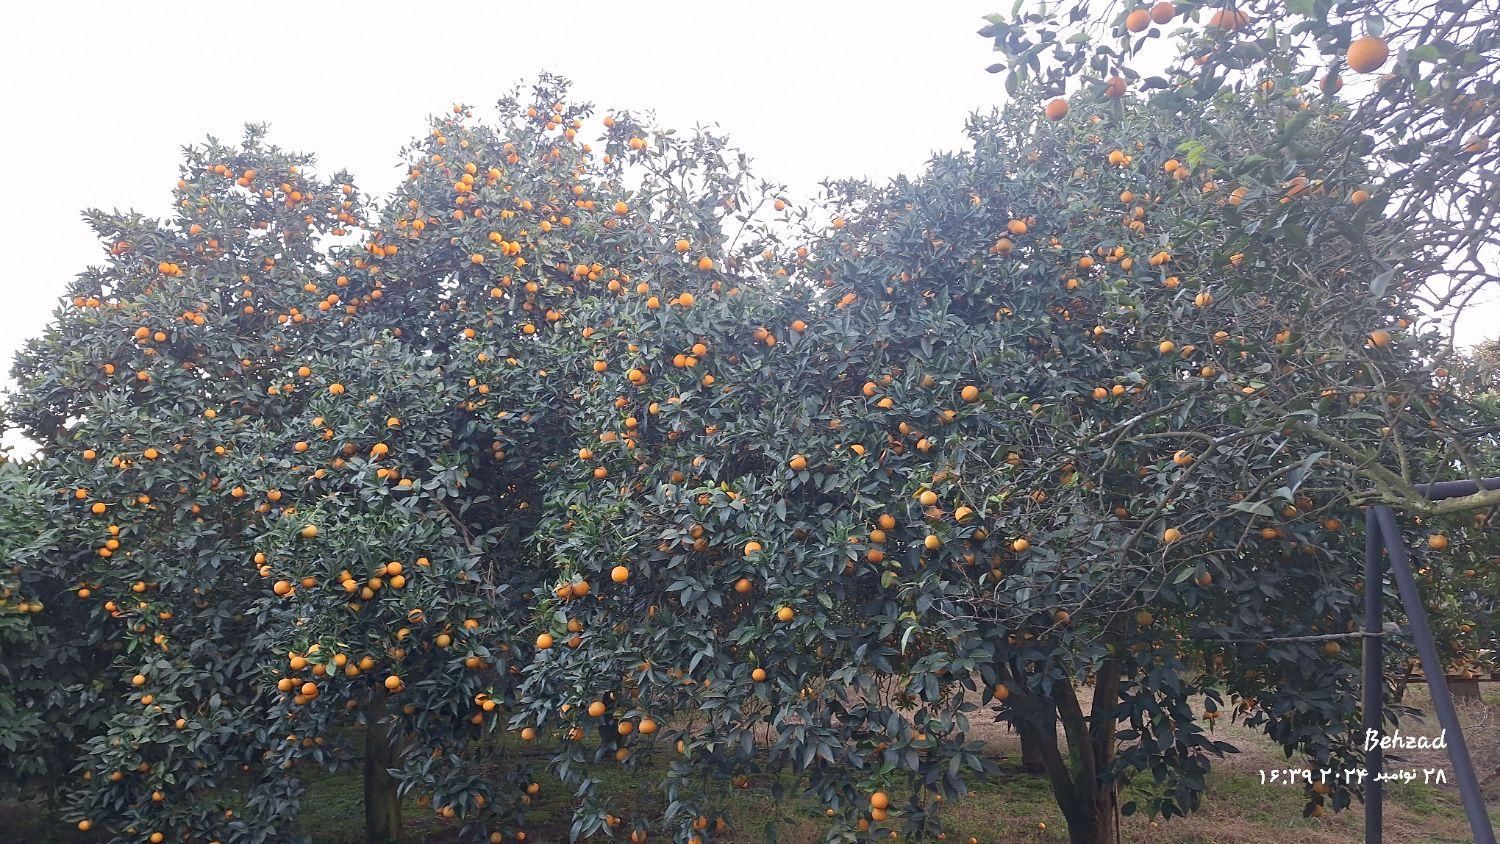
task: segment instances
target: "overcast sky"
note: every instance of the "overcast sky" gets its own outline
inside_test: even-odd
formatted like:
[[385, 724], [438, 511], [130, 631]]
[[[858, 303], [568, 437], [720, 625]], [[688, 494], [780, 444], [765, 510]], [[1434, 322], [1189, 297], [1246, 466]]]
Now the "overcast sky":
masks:
[[[960, 146], [965, 114], [1001, 99], [1000, 79], [982, 70], [992, 61], [989, 43], [975, 34], [985, 14], [1010, 5], [1006, 0], [890, 2], [654, 0], [632, 3], [407, 2], [70, 2], [14, 3], [0, 37], [0, 115], [0, 158], [6, 170], [0, 229], [5, 268], [0, 285], [0, 360], [7, 385], [11, 358], [26, 338], [42, 331], [69, 278], [104, 255], [79, 216], [83, 208], [132, 208], [153, 216], [167, 215], [181, 147], [211, 134], [233, 142], [246, 122], [269, 122], [273, 143], [317, 154], [323, 173], [347, 167], [366, 192], [379, 194], [399, 180], [397, 149], [425, 128], [424, 117], [460, 101], [484, 108], [513, 85], [545, 69], [574, 80], [576, 97], [606, 108], [652, 109], [666, 127], [716, 123], [753, 157], [758, 175], [790, 185], [793, 195], [810, 196], [819, 180], [831, 176], [885, 177], [919, 169], [932, 151]], [[1459, 329], [1463, 343], [1496, 331], [1474, 319]]]

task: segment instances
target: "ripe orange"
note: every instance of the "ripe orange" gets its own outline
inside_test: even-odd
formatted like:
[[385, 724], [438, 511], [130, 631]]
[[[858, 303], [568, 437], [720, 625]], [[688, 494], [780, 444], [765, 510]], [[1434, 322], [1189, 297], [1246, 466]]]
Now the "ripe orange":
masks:
[[1386, 348], [1391, 343], [1392, 337], [1388, 331], [1382, 329], [1378, 329], [1369, 333], [1368, 337], [1372, 345], [1377, 348]]
[[1125, 25], [1128, 31], [1134, 33], [1142, 32], [1148, 28], [1151, 22], [1151, 14], [1146, 8], [1139, 8], [1130, 12], [1127, 16], [1125, 21]]
[[871, 795], [869, 803], [872, 809], [885, 810], [889, 808], [890, 802], [889, 797], [883, 792], [877, 791]]
[[808, 465], [807, 457], [797, 453], [789, 462], [789, 467], [794, 471], [800, 472], [806, 469]]
[[384, 684], [385, 688], [390, 691], [396, 691], [402, 686], [402, 682], [398, 675], [393, 674], [384, 679]]
[[1166, 0], [1161, 0], [1150, 7], [1150, 14], [1152, 21], [1158, 24], [1166, 24], [1175, 16], [1176, 12], [1175, 4]]
[[711, 271], [714, 267], [714, 261], [708, 256], [703, 256], [698, 260], [697, 265], [698, 269], [702, 271]]
[[751, 673], [752, 680], [757, 683], [766, 681], [767, 676], [766, 671], [762, 668], [755, 668]]
[[1427, 539], [1429, 548], [1434, 551], [1443, 551], [1449, 547], [1449, 539], [1443, 534], [1431, 534]]
[[1245, 28], [1249, 23], [1250, 19], [1247, 13], [1238, 9], [1220, 8], [1214, 12], [1209, 21], [1209, 26], [1214, 28], [1232, 32]]
[[1125, 80], [1118, 76], [1114, 76], [1107, 81], [1104, 92], [1104, 95], [1109, 98], [1116, 99], [1122, 98], [1126, 92], [1127, 84]]
[[1068, 114], [1070, 107], [1068, 101], [1064, 98], [1059, 97], [1048, 102], [1045, 107], [1045, 115], [1048, 120], [1056, 121], [1062, 119]]
[[630, 572], [629, 568], [623, 565], [617, 565], [611, 571], [611, 580], [616, 583], [624, 583], [630, 578]]
[[789, 622], [794, 618], [795, 612], [791, 607], [786, 606], [782, 606], [776, 613], [777, 618], [782, 622]]
[[545, 632], [537, 636], [535, 646], [540, 650], [550, 649], [554, 643], [552, 635]]
[[1389, 48], [1384, 39], [1376, 36], [1365, 36], [1354, 41], [1349, 45], [1346, 56], [1350, 69], [1360, 73], [1370, 73], [1380, 69], [1389, 59]]
[[608, 709], [602, 701], [593, 701], [588, 707], [587, 711], [589, 716], [595, 718], [602, 717]]
[[1167, 544], [1171, 544], [1181, 539], [1182, 535], [1181, 531], [1176, 528], [1167, 528], [1163, 534], [1163, 542]]
[[308, 524], [302, 527], [299, 533], [302, 538], [309, 539], [316, 538], [319, 534], [319, 529], [316, 525]]

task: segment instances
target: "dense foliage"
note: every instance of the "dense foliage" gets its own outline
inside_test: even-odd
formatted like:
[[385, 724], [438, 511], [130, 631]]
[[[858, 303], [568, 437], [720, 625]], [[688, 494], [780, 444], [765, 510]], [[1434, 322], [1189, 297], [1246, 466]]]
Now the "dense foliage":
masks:
[[[597, 114], [551, 77], [502, 99], [491, 123], [458, 105], [403, 152], [410, 178], [379, 202], [250, 129], [242, 142], [188, 148], [171, 220], [91, 213], [109, 260], [77, 278], [51, 326], [19, 356], [8, 414], [41, 448], [24, 469], [0, 467], [4, 551], [0, 725], [37, 754], [5, 762], [5, 782], [60, 791], [71, 821], [127, 841], [262, 841], [294, 838], [302, 769], [366, 760], [366, 826], [373, 840], [400, 834], [399, 794], [412, 793], [474, 840], [523, 840], [538, 759], [577, 790], [573, 834], [702, 841], [756, 819], [724, 817], [724, 794], [753, 774], [792, 770], [828, 808], [830, 842], [940, 833], [942, 804], [989, 764], [969, 736], [973, 718], [1009, 720], [1038, 754], [1077, 841], [1112, 841], [1115, 809], [1173, 816], [1198, 807], [1221, 713], [1240, 718], [1323, 767], [1354, 764], [1362, 503], [1391, 500], [1412, 514], [1414, 550], [1454, 669], [1478, 667], [1493, 641], [1495, 571], [1481, 518], [1429, 508], [1410, 493], [1413, 480], [1486, 471], [1494, 401], [1423, 318], [1427, 265], [1392, 258], [1432, 225], [1370, 198], [1389, 173], [1362, 152], [1388, 144], [1343, 99], [1284, 77], [1254, 91], [1210, 85], [1191, 100], [1088, 89], [1060, 106], [1018, 81], [1005, 109], [970, 119], [970, 146], [888, 184], [830, 183], [819, 205], [803, 205], [749, 174], [743, 157], [713, 134], [660, 132], [630, 113]], [[608, 806], [594, 785], [606, 765], [640, 773], [642, 799]], [[1346, 807], [1354, 793], [1309, 787], [1307, 813]], [[1116, 806], [1125, 780], [1150, 797]]]

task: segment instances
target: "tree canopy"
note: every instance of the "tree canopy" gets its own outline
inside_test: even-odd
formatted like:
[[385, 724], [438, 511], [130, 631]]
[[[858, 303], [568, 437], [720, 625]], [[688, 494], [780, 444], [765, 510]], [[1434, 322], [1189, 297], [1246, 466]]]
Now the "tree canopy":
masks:
[[[1341, 98], [1285, 73], [1268, 84], [1207, 84], [1211, 69], [1272, 54], [1247, 34], [1199, 64], [1201, 80], [1143, 96], [1109, 83], [1053, 101], [1061, 76], [1015, 74], [1005, 107], [969, 118], [969, 146], [889, 183], [833, 182], [810, 204], [751, 174], [744, 156], [712, 132], [667, 132], [624, 110], [599, 114], [554, 76], [505, 96], [490, 120], [459, 104], [401, 152], [410, 177], [388, 197], [371, 197], [250, 127], [242, 141], [188, 147], [170, 220], [91, 212], [108, 260], [77, 278], [49, 328], [18, 357], [8, 415], [40, 448], [35, 459], [0, 474], [7, 559], [2, 670], [25, 680], [0, 692], [0, 717], [46, 754], [3, 775], [61, 788], [71, 821], [123, 841], [255, 841], [295, 837], [301, 769], [365, 759], [370, 836], [399, 834], [399, 794], [412, 793], [473, 840], [523, 841], [538, 759], [577, 790], [573, 834], [701, 842], [756, 819], [725, 817], [723, 796], [750, 774], [791, 770], [828, 809], [830, 842], [940, 834], [943, 803], [991, 765], [970, 735], [973, 718], [1008, 720], [1038, 754], [1076, 841], [1112, 841], [1114, 810], [1175, 816], [1198, 808], [1212, 758], [1234, 750], [1211, 735], [1219, 716], [1239, 718], [1325, 768], [1353, 761], [1359, 745], [1355, 662], [1361, 592], [1359, 506], [1384, 500], [1406, 507], [1447, 654], [1461, 668], [1492, 644], [1495, 573], [1480, 517], [1420, 500], [1414, 482], [1484, 472], [1494, 410], [1427, 316], [1429, 275], [1477, 272], [1435, 252], [1434, 194], [1414, 206], [1370, 152], [1399, 145]], [[659, 814], [606, 803], [594, 785], [607, 766], [625, 766], [666, 799]], [[996, 19], [989, 30], [1021, 69], [1053, 39]], [[1346, 808], [1356, 792], [1308, 787], [1307, 813]], [[1133, 779], [1151, 798], [1117, 807], [1120, 784]]]

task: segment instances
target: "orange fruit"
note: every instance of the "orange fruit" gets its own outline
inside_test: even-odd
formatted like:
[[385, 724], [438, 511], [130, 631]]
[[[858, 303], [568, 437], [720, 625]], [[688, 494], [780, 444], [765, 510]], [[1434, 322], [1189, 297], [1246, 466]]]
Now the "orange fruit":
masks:
[[1389, 59], [1389, 48], [1384, 39], [1376, 36], [1365, 36], [1352, 42], [1347, 49], [1346, 58], [1350, 68], [1358, 73], [1370, 73], [1380, 69]]
[[611, 571], [611, 580], [616, 583], [624, 583], [630, 578], [630, 570], [625, 565], [617, 565]]
[[1125, 22], [1126, 29], [1130, 32], [1135, 33], [1142, 32], [1148, 28], [1151, 22], [1151, 14], [1146, 8], [1139, 8], [1130, 12], [1127, 16]]
[[1176, 12], [1175, 4], [1166, 0], [1161, 0], [1150, 7], [1150, 16], [1152, 21], [1158, 24], [1166, 24], [1175, 16]]
[[1064, 98], [1059, 97], [1048, 102], [1045, 107], [1045, 115], [1048, 120], [1056, 121], [1062, 119], [1068, 114], [1070, 107], [1068, 101]]
[[1238, 9], [1221, 8], [1215, 11], [1209, 21], [1209, 26], [1214, 28], [1232, 32], [1242, 29], [1248, 25], [1250, 19], [1248, 14]]

